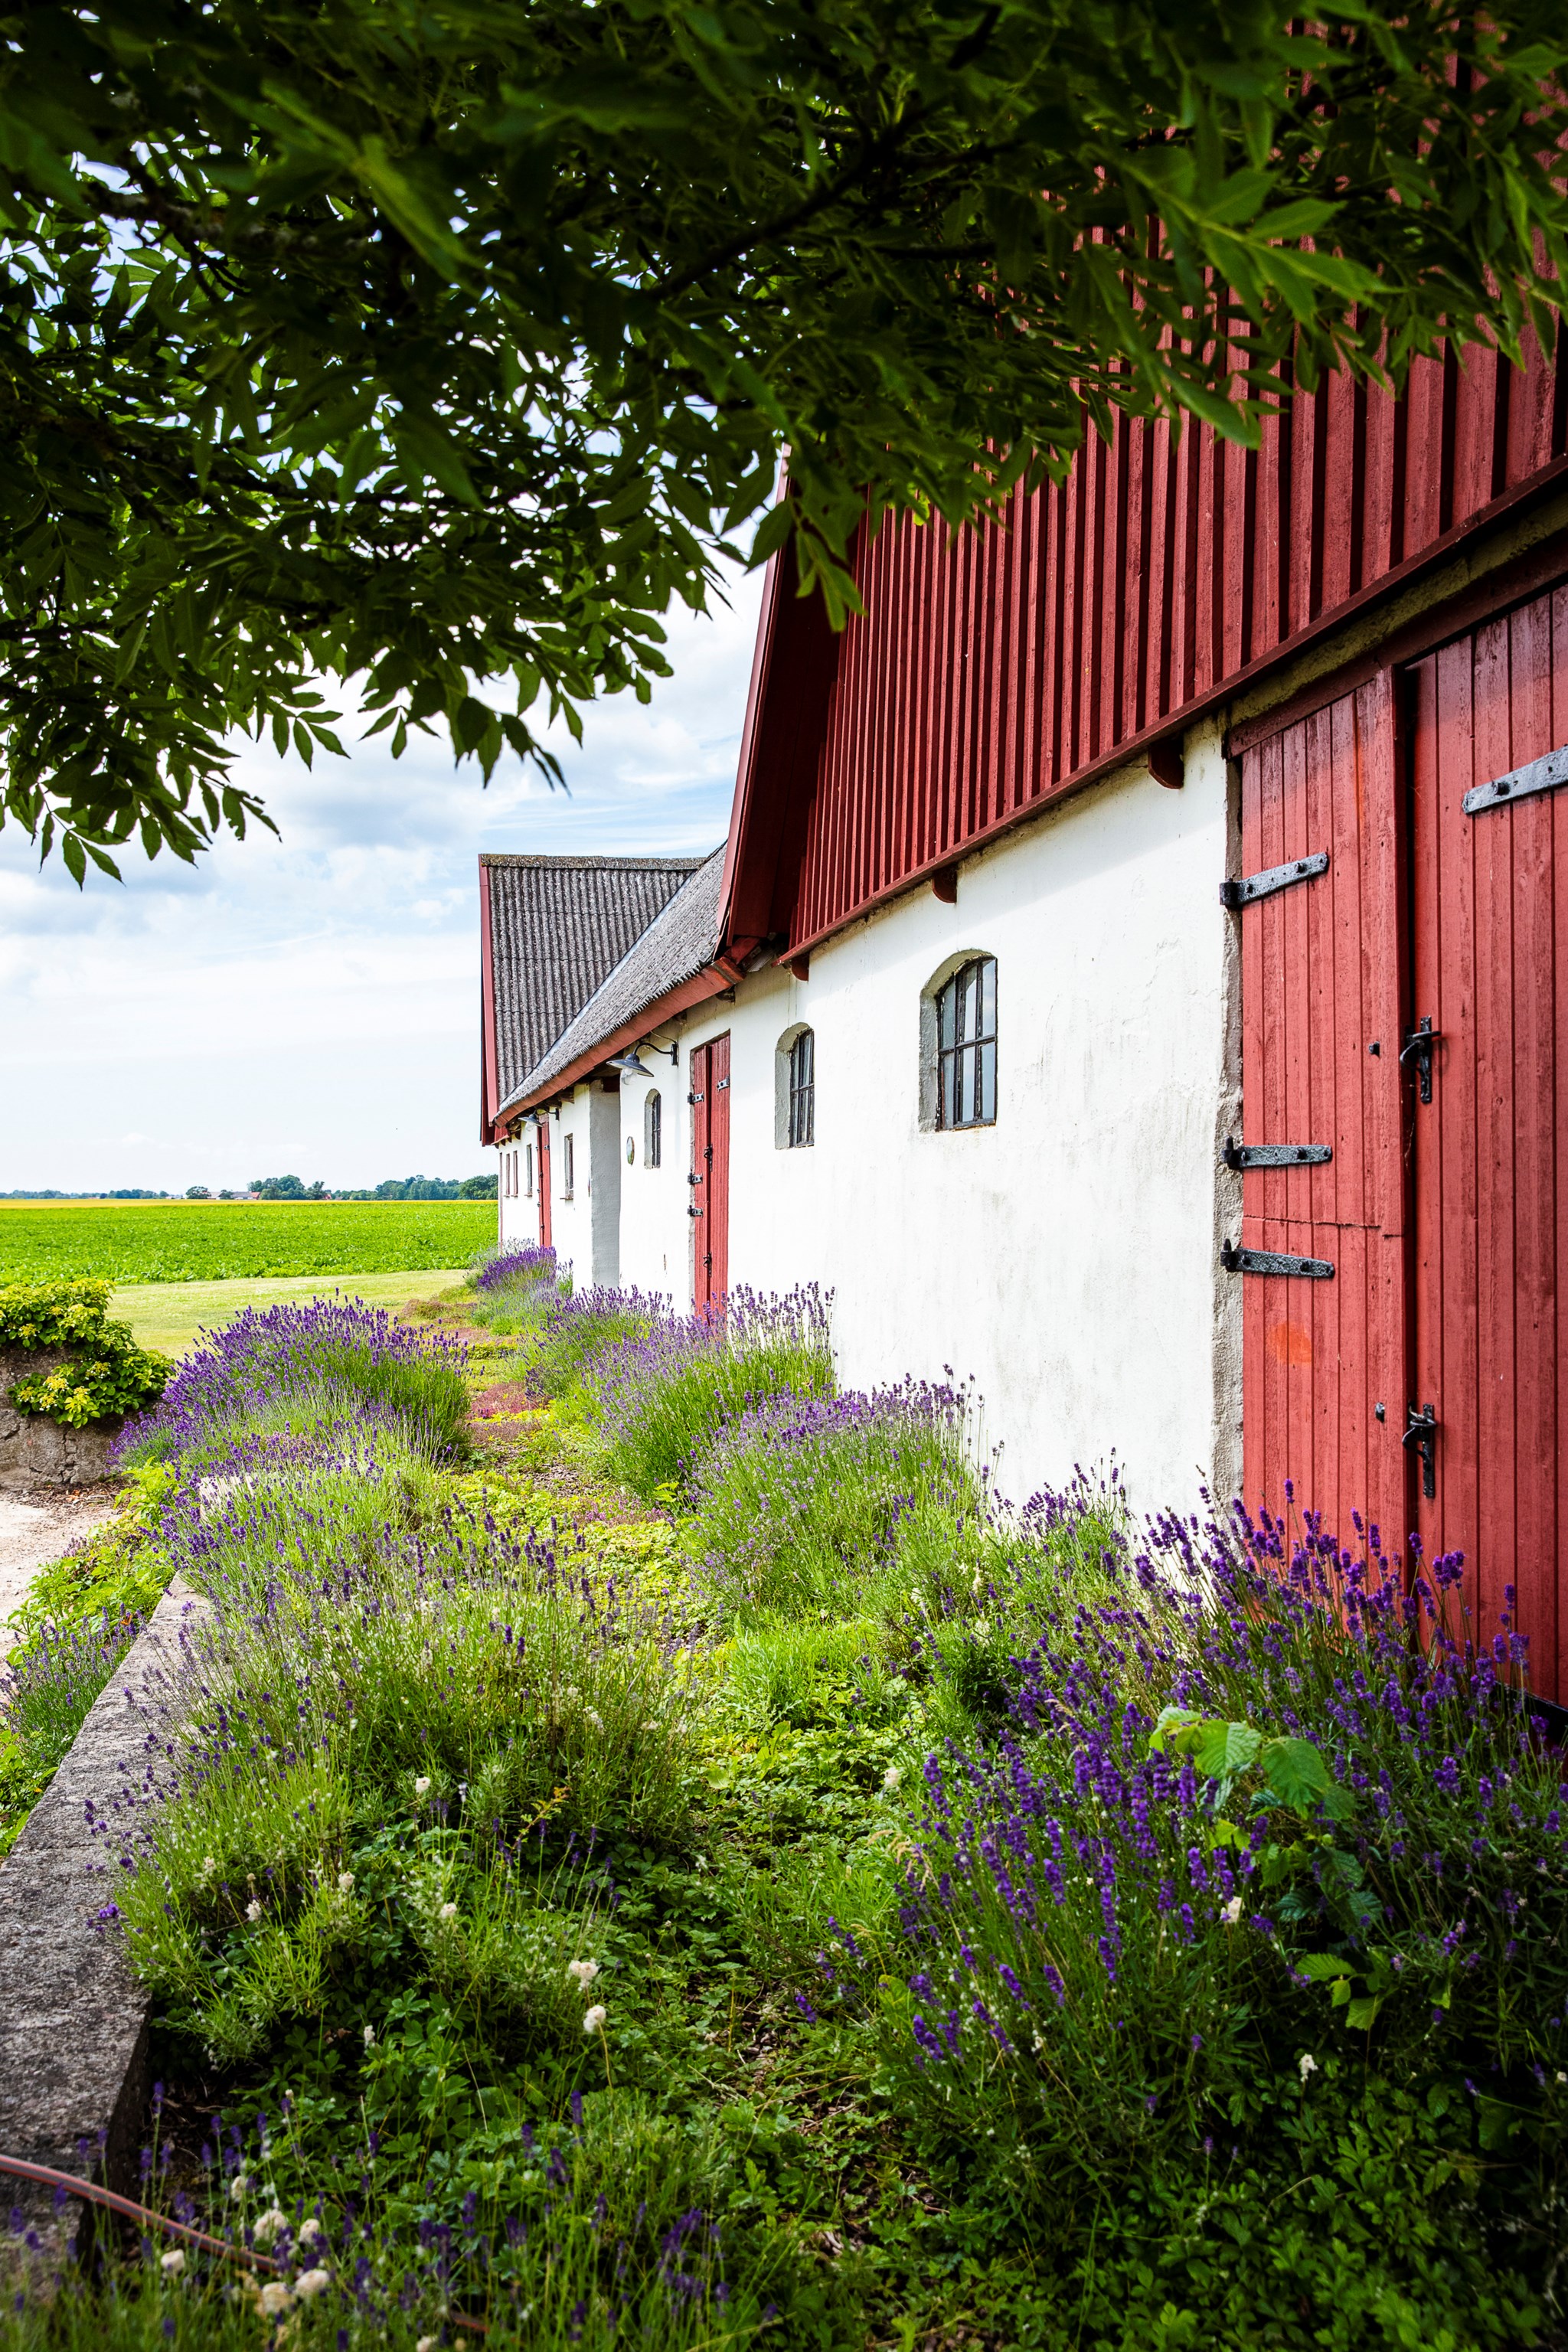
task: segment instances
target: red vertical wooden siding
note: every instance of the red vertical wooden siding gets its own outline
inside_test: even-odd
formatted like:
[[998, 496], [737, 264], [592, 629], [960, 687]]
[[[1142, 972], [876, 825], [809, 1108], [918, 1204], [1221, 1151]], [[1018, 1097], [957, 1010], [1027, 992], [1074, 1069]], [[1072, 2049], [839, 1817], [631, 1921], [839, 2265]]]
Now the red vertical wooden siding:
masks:
[[1248, 751], [1242, 767], [1242, 866], [1249, 873], [1327, 850], [1328, 873], [1248, 905], [1242, 912], [1243, 1135], [1247, 1143], [1330, 1145], [1328, 1164], [1244, 1173], [1243, 1245], [1330, 1261], [1331, 1280], [1243, 1275], [1245, 1499], [1281, 1508], [1288, 1477], [1300, 1504], [1352, 1543], [1352, 1511], [1379, 1527], [1386, 1547], [1400, 1548], [1406, 1533], [1401, 1386], [1405, 1339], [1404, 1192], [1400, 1129], [1396, 744], [1390, 681], [1384, 676]]
[[[1065, 485], [1011, 499], [1005, 519], [957, 535], [904, 520], [858, 549], [855, 570], [866, 609], [833, 647], [805, 604], [780, 592], [771, 609], [778, 687], [761, 686], [742, 766], [731, 935], [785, 932], [796, 950], [1072, 780], [1078, 772], [1280, 647], [1563, 456], [1568, 429], [1554, 368], [1534, 349], [1525, 373], [1486, 352], [1417, 362], [1402, 404], [1336, 378], [1298, 400], [1251, 453], [1203, 431], [1120, 420], [1109, 445], [1090, 436]], [[762, 834], [795, 827], [783, 856], [761, 856]]]
[[730, 1109], [730, 1037], [727, 1034], [693, 1049], [689, 1063], [692, 1118], [693, 1300], [699, 1312], [721, 1300], [727, 1292]]
[[551, 1161], [549, 1127], [546, 1120], [542, 1119], [537, 1126], [538, 1150], [537, 1169], [539, 1235], [540, 1245], [546, 1248], [552, 1245], [551, 1186]]
[[1479, 1632], [1490, 1638], [1511, 1581], [1536, 1687], [1549, 1696], [1568, 1692], [1568, 1302], [1560, 1299], [1559, 1265], [1568, 1262], [1568, 1141], [1561, 1139], [1568, 1074], [1568, 798], [1552, 792], [1467, 817], [1460, 804], [1465, 792], [1568, 742], [1568, 593], [1559, 591], [1527, 603], [1422, 661], [1414, 676], [1412, 788], [1414, 1016], [1428, 1015], [1443, 1040], [1434, 1057], [1433, 1102], [1410, 1105], [1415, 1255], [1411, 1402], [1434, 1404], [1438, 1423], [1436, 1501], [1415, 1496], [1414, 1518], [1428, 1551], [1462, 1549]]

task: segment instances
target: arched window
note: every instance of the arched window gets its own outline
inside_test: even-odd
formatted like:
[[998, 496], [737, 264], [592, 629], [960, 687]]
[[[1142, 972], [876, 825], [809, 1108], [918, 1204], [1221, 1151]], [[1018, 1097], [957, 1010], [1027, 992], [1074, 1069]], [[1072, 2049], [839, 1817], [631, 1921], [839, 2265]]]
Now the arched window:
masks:
[[995, 1122], [996, 1036], [996, 965], [994, 958], [975, 956], [960, 966], [938, 991], [935, 1001], [936, 1127], [942, 1129], [961, 1129]]
[[660, 1093], [652, 1089], [645, 1099], [644, 1164], [650, 1169], [661, 1166], [662, 1146], [662, 1104]]
[[779, 1037], [775, 1050], [774, 1147], [781, 1150], [811, 1147], [815, 1141], [815, 1037], [811, 1027], [795, 1024]]
[[525, 1149], [526, 1197], [532, 1198], [534, 1191], [534, 1156], [533, 1148], [531, 1143]]

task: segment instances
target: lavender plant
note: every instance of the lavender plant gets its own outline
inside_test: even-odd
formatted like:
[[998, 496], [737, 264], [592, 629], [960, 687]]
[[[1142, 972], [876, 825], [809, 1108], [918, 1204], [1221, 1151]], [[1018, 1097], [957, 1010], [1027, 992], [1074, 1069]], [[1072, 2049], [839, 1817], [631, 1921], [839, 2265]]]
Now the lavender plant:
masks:
[[828, 1397], [835, 1387], [829, 1332], [829, 1302], [812, 1286], [774, 1299], [738, 1287], [719, 1307], [689, 1317], [662, 1318], [642, 1338], [624, 1340], [594, 1365], [585, 1382], [605, 1434], [624, 1477], [634, 1492], [650, 1500], [663, 1489], [679, 1490], [694, 1477], [702, 1453], [720, 1427], [770, 1396]]
[[[1468, 1623], [1457, 1559], [1402, 1576], [1371, 1541], [1354, 1557], [1313, 1521], [1293, 1544], [1278, 1522], [1196, 1525], [1173, 1517], [1154, 1524], [1146, 1546], [1105, 1555], [1098, 1596], [1034, 1594], [1012, 1627], [1012, 1723], [991, 1749], [952, 1747], [927, 1759], [917, 1848], [900, 1910], [900, 1981], [879, 1989], [887, 2058], [909, 2105], [1007, 2168], [1010, 2194], [1044, 2206], [1108, 2195], [1139, 2168], [1260, 2134], [1310, 2132], [1309, 2113], [1372, 2066], [1469, 2110], [1476, 2150], [1539, 2147], [1546, 2156], [1545, 2204], [1568, 2119], [1563, 1950], [1568, 1948], [1568, 1819], [1560, 1772], [1521, 1691], [1521, 1643], [1507, 1621], [1489, 1640]], [[865, 1980], [868, 1961], [851, 1937], [826, 1963], [835, 1982]], [[939, 1661], [945, 1643], [934, 1626], [922, 1644]]]
[[879, 1605], [869, 1588], [886, 1586], [905, 1601], [908, 1579], [899, 1569], [900, 1528], [914, 1520], [931, 1523], [949, 1564], [984, 1516], [984, 1479], [969, 1442], [970, 1401], [965, 1391], [910, 1381], [890, 1389], [831, 1396], [782, 1392], [749, 1407], [721, 1425], [692, 1473], [692, 1537], [708, 1582], [743, 1618], [768, 1612], [851, 1613]]
[[302, 1392], [350, 1409], [362, 1404], [397, 1417], [432, 1459], [459, 1458], [467, 1446], [466, 1349], [448, 1335], [422, 1333], [357, 1300], [337, 1297], [247, 1311], [184, 1358], [156, 1409], [127, 1425], [116, 1445], [116, 1460], [128, 1465], [147, 1458], [175, 1459], [192, 1469], [225, 1449], [235, 1433], [256, 1416]]
[[561, 1398], [580, 1385], [592, 1370], [612, 1349], [647, 1339], [668, 1313], [668, 1300], [630, 1288], [598, 1287], [555, 1300], [542, 1332], [522, 1365], [531, 1389], [546, 1399]]
[[532, 1245], [496, 1252], [479, 1263], [472, 1276], [473, 1291], [467, 1304], [473, 1321], [500, 1334], [540, 1332], [569, 1286], [552, 1247]]

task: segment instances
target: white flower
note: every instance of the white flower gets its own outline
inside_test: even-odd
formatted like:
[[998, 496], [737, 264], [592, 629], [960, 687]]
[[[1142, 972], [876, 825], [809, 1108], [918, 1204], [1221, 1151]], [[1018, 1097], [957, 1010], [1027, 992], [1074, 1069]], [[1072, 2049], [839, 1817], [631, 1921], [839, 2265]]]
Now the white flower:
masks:
[[1312, 2054], [1304, 2053], [1300, 2057], [1298, 2063], [1300, 2078], [1304, 2086], [1310, 2074], [1319, 2071], [1318, 2063]]
[[253, 1898], [247, 1907], [245, 1916], [252, 1923], [258, 1923], [263, 1916], [262, 1906], [258, 1899]]
[[442, 1921], [455, 1920], [458, 1916], [458, 1906], [454, 1901], [448, 1901], [440, 1906], [438, 1916]]
[[584, 2019], [584, 2032], [589, 2034], [601, 2030], [606, 2021], [607, 2011], [602, 2004], [594, 2004], [585, 2011]]
[[354, 1883], [354, 1874], [348, 1871], [342, 1871], [338, 1874], [337, 1885], [339, 1893], [346, 1895], [353, 1889]]
[[215, 1873], [217, 1865], [216, 1858], [208, 1854], [204, 1856], [201, 1867], [203, 1875], [209, 1876]]
[[900, 1787], [901, 1780], [901, 1769], [896, 1765], [889, 1764], [883, 1777], [883, 1788], [889, 1791], [894, 1791]]
[[328, 2287], [331, 2282], [331, 2273], [323, 2267], [315, 2267], [301, 2273], [294, 2283], [294, 2294], [302, 2300], [310, 2300]]
[[595, 1708], [589, 1708], [584, 1711], [586, 1720], [597, 1730], [602, 1731], [604, 1727], [603, 1719], [599, 1713]]
[[267, 2283], [259, 2289], [258, 2303], [261, 2313], [268, 2317], [277, 2316], [287, 2310], [292, 2299], [291, 2289], [282, 2281], [274, 2280]]
[[416, 2352], [437, 2352], [437, 2338], [433, 2335], [426, 2335], [416, 2340]]
[[429, 1775], [416, 1777], [414, 1782], [414, 1790], [416, 1796], [423, 1796], [427, 1793], [431, 1786], [431, 1780]]
[[364, 2046], [367, 2051], [374, 2047], [376, 2040], [375, 2029], [373, 2024], [367, 2022], [363, 2028], [363, 2041]]
[[1233, 1897], [1221, 1907], [1220, 1916], [1226, 1926], [1233, 1927], [1240, 1922], [1243, 1907], [1242, 1898], [1237, 1895]]
[[275, 2207], [259, 2216], [254, 2226], [254, 2237], [257, 2243], [265, 2246], [288, 2226], [286, 2214], [279, 2209]]
[[184, 2270], [187, 2257], [182, 2249], [174, 2249], [163, 2254], [160, 2261], [160, 2267], [166, 2275], [177, 2276]]
[[321, 2224], [315, 2216], [308, 2217], [300, 2223], [297, 2235], [301, 2248], [310, 2244], [322, 2234]]
[[984, 1617], [980, 1617], [975, 1620], [973, 1630], [976, 1640], [984, 1642], [990, 1636], [991, 1627], [989, 1621]]
[[230, 2197], [237, 2200], [242, 2200], [247, 2193], [250, 2186], [248, 2176], [242, 2172], [235, 2174], [230, 2185]]
[[600, 1972], [598, 1963], [591, 1958], [577, 1958], [567, 1964], [566, 1971], [568, 1978], [576, 1983], [580, 1989], [585, 1990]]

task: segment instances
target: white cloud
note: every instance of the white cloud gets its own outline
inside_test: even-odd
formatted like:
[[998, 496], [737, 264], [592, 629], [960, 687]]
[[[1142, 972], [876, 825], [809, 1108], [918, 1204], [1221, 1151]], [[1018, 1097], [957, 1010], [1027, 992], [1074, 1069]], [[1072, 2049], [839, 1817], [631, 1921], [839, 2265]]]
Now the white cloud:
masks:
[[379, 737], [313, 769], [245, 743], [237, 766], [280, 828], [220, 845], [191, 870], [171, 858], [123, 857], [124, 888], [94, 875], [79, 894], [55, 858], [40, 872], [30, 846], [10, 828], [0, 835], [0, 1188], [227, 1185], [285, 1169], [348, 1185], [410, 1172], [460, 1174], [479, 1168], [477, 856], [480, 851], [679, 854], [715, 846], [727, 826], [761, 589], [754, 576], [732, 583], [731, 606], [700, 622], [680, 609], [667, 621], [673, 673], [646, 707], [620, 695], [587, 712], [582, 748], [560, 727], [550, 736], [570, 787], [563, 792], [513, 761], [484, 789], [471, 762], [455, 772], [446, 742], [417, 738], [396, 763]]

